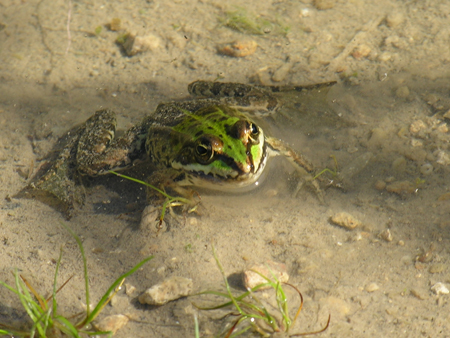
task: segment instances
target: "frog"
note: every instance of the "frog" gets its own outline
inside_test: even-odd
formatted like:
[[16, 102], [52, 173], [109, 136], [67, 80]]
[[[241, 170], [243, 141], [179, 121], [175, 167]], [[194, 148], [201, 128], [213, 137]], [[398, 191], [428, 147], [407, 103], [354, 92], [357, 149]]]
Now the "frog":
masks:
[[76, 204], [82, 204], [82, 178], [108, 174], [131, 168], [138, 163], [151, 163], [152, 171], [148, 173], [148, 182], [157, 184], [163, 189], [169, 185], [179, 194], [192, 197], [192, 189], [196, 188], [232, 192], [249, 190], [259, 185], [269, 159], [276, 156], [282, 156], [288, 159], [298, 172], [303, 172], [316, 191], [322, 201], [322, 192], [314, 174], [316, 170], [312, 162], [281, 139], [271, 136], [256, 122], [257, 118], [277, 113], [284, 106], [278, 93], [287, 92], [318, 91], [327, 90], [337, 82], [333, 81], [305, 86], [277, 86], [249, 85], [240, 83], [197, 80], [188, 85], [188, 90], [192, 98], [183, 101], [160, 103], [152, 114], [145, 116], [141, 122], [131, 127], [119, 137], [115, 137], [117, 125], [115, 113], [108, 109], [98, 110], [85, 122], [67, 134], [67, 143], [39, 177], [35, 178], [30, 186], [33, 190], [49, 194], [62, 206], [69, 219]]

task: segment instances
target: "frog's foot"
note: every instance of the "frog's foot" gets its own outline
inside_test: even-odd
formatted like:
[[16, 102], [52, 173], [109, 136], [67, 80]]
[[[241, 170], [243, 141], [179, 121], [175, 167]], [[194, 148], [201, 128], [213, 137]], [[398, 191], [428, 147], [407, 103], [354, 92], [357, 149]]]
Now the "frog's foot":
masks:
[[[153, 204], [162, 204], [162, 209], [159, 222], [160, 226], [166, 214], [166, 210], [169, 210], [170, 215], [175, 219], [180, 220], [180, 217], [184, 219], [186, 214], [195, 212], [198, 213], [198, 209], [200, 202], [200, 197], [198, 193], [192, 189], [185, 187], [179, 185], [176, 180], [180, 173], [174, 170], [167, 170], [162, 172], [160, 171], [155, 172], [148, 178], [147, 193], [148, 201]], [[174, 211], [176, 209], [181, 210], [178, 213]]]
[[318, 180], [310, 174], [305, 172], [302, 173], [296, 170], [295, 175], [295, 179], [297, 183], [293, 192], [292, 195], [295, 199], [297, 197], [299, 193], [305, 186], [311, 188], [314, 192], [316, 196], [320, 203], [324, 205], [325, 204], [324, 197], [324, 193], [319, 184]]

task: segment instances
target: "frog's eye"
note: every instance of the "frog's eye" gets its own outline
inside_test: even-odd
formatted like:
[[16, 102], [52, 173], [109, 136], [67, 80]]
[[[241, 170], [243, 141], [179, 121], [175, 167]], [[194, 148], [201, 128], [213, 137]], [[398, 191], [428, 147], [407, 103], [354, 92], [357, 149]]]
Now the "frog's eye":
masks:
[[259, 128], [256, 124], [252, 123], [250, 123], [248, 129], [250, 133], [249, 136], [251, 140], [255, 143], [258, 143], [258, 137], [260, 133], [260, 129]]
[[200, 163], [205, 164], [209, 163], [213, 157], [214, 153], [212, 146], [210, 141], [204, 138], [202, 138], [197, 141], [197, 143], [195, 147], [195, 152]]
[[252, 123], [250, 123], [250, 129], [251, 135], [255, 137], [256, 136], [258, 136], [260, 131], [259, 130], [258, 126], [256, 124]]

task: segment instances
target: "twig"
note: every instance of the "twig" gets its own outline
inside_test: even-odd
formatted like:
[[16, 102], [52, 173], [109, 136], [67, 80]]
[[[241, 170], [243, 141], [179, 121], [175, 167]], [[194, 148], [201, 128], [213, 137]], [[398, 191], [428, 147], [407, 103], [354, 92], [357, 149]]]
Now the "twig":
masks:
[[335, 72], [344, 59], [359, 45], [365, 40], [368, 33], [372, 31], [378, 27], [384, 18], [385, 14], [379, 16], [375, 19], [368, 22], [358, 31], [345, 47], [340, 54], [339, 54], [332, 60], [328, 66], [328, 70]]

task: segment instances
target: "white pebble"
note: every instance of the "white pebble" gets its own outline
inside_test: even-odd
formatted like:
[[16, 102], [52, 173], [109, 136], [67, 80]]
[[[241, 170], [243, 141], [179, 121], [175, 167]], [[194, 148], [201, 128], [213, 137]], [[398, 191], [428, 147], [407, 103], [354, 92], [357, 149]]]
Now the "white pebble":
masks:
[[433, 291], [436, 295], [445, 294], [449, 294], [449, 290], [448, 289], [443, 283], [439, 282], [438, 282], [431, 287], [431, 291]]

